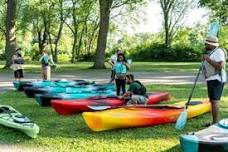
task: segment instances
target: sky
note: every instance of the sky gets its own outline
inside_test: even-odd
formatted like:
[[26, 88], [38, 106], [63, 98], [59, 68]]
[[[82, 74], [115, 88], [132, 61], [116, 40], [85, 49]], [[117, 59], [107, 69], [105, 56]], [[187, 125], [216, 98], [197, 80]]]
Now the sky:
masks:
[[[148, 6], [144, 9], [143, 9], [145, 12], [145, 17], [144, 15], [145, 21], [140, 23], [141, 24], [132, 24], [127, 27], [126, 32], [130, 34], [139, 33], [146, 33], [144, 32], [156, 33], [160, 31], [162, 27], [162, 11], [159, 3], [153, 1], [148, 4]], [[186, 17], [183, 21], [185, 26], [191, 27], [197, 23], [206, 23], [208, 19], [208, 14], [206, 10], [201, 8], [197, 8], [188, 13]]]

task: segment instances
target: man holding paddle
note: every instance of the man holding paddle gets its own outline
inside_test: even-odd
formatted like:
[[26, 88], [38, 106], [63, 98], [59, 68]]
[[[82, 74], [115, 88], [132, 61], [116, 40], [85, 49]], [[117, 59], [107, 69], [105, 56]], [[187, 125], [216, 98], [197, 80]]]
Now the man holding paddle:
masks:
[[[210, 100], [211, 104], [212, 112], [212, 116], [213, 120], [212, 123], [213, 124], [217, 123], [218, 119], [218, 111], [219, 113], [218, 101], [220, 100], [226, 80], [226, 75], [225, 68], [226, 60], [227, 54], [226, 56], [226, 51], [218, 47], [219, 46], [218, 39], [217, 37], [210, 36], [206, 38], [205, 45], [205, 50], [207, 51], [207, 55], [203, 55], [202, 59], [203, 63], [202, 66], [202, 70], [206, 80], [207, 84], [208, 96]], [[210, 122], [210, 124], [206, 124], [206, 126], [212, 125], [211, 124]]]

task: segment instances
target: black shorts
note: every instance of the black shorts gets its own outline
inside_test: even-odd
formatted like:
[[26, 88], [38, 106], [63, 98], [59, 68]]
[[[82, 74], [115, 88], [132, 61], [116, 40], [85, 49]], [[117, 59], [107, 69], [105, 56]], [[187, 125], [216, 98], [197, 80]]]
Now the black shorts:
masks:
[[208, 96], [210, 100], [210, 102], [212, 102], [220, 100], [221, 96], [223, 91], [224, 83], [221, 82], [217, 80], [209, 80], [211, 81], [207, 81]]
[[21, 69], [14, 71], [14, 77], [17, 78], [23, 78], [23, 70]]

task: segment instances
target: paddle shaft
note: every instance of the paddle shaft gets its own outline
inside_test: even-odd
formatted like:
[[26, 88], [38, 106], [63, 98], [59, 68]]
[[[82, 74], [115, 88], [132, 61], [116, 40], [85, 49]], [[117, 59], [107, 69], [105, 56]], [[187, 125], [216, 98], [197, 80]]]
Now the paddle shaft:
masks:
[[180, 109], [184, 108], [182, 106], [168, 105], [137, 105], [121, 106], [106, 106], [100, 105], [102, 106], [97, 105], [96, 107], [96, 105], [92, 106], [94, 105], [90, 105], [87, 107], [93, 110], [105, 110], [109, 109], [122, 108], [171, 108], [176, 109]]
[[202, 62], [201, 64], [196, 77], [194, 83], [193, 87], [190, 93], [190, 95], [186, 104], [186, 108], [184, 109], [187, 109], [189, 105], [191, 99], [196, 86], [196, 84], [198, 80], [200, 73], [202, 69]]

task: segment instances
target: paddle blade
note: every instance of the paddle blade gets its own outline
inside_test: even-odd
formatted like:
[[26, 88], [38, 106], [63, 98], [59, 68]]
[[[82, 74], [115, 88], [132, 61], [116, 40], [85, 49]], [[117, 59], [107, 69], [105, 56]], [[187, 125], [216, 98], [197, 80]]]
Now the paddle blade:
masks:
[[184, 128], [187, 121], [188, 112], [186, 108], [183, 112], [182, 111], [179, 117], [176, 122], [175, 128], [179, 130], [182, 130]]
[[111, 108], [111, 106], [100, 105], [102, 106], [97, 105], [93, 106], [94, 105], [88, 105], [87, 107], [92, 110], [98, 111], [102, 110], [106, 110]]

